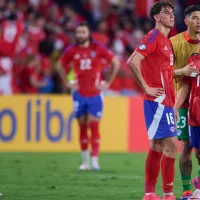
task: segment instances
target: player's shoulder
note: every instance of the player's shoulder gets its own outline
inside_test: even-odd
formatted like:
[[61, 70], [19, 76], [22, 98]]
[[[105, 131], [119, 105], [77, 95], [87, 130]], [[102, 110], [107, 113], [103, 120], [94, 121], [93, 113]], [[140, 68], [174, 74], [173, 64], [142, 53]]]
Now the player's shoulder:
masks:
[[184, 38], [183, 34], [185, 33], [183, 32], [182, 32], [178, 34], [170, 38], [170, 39], [172, 43], [172, 44], [176, 44], [182, 42]]
[[90, 45], [91, 45], [92, 48], [99, 49], [105, 49], [106, 51], [107, 47], [105, 45], [97, 41], [92, 41]]
[[159, 37], [160, 35], [160, 31], [157, 29], [152, 29], [152, 30], [148, 32], [145, 36], [144, 40], [145, 40], [149, 43], [151, 44], [155, 42]]
[[76, 44], [72, 44], [72, 45], [67, 46], [64, 51], [64, 54], [71, 52], [76, 50], [77, 46]]
[[193, 62], [197, 65], [198, 65], [198, 69], [200, 66], [200, 53], [194, 53], [189, 57], [188, 62], [190, 62], [188, 63]]

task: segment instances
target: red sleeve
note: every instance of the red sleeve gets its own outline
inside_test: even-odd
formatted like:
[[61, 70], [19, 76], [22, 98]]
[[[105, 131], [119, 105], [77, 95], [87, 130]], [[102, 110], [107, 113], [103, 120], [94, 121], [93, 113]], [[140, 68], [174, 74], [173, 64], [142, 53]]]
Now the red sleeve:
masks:
[[191, 85], [192, 83], [192, 77], [187, 76], [186, 78], [186, 75], [183, 79], [183, 82], [188, 85]]
[[147, 34], [141, 42], [139, 46], [136, 49], [136, 51], [143, 55], [145, 57], [146, 57], [151, 54], [157, 51], [157, 39], [159, 35], [159, 34], [158, 30], [153, 30], [153, 31]]
[[65, 50], [65, 51], [63, 55], [61, 56], [60, 60], [63, 65], [64, 66], [66, 71], [68, 71], [70, 67], [70, 62], [71, 62], [73, 58], [73, 53], [74, 55], [73, 50], [73, 46], [69, 47]]
[[98, 53], [99, 53], [101, 58], [104, 58], [107, 62], [111, 62], [114, 57], [114, 54], [108, 49], [102, 45], [98, 45]]

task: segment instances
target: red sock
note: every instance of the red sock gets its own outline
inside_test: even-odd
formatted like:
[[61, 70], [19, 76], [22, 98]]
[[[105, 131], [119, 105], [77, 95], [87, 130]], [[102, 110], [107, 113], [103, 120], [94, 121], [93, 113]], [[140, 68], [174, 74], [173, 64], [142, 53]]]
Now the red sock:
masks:
[[80, 132], [80, 139], [79, 137], [80, 141], [80, 146], [82, 151], [84, 151], [88, 149], [88, 139], [87, 128], [87, 124], [79, 124]]
[[163, 154], [161, 161], [162, 180], [163, 184], [163, 192], [165, 193], [169, 193], [173, 192], [174, 177], [175, 173], [175, 165], [174, 167], [175, 162], [175, 158], [171, 158], [166, 156], [166, 155]]
[[159, 175], [160, 167], [160, 161], [162, 156], [162, 152], [158, 152], [151, 149], [149, 149], [148, 155], [146, 159], [145, 168], [145, 193], [155, 193], [155, 186], [157, 182], [157, 179]]
[[100, 137], [99, 132], [99, 122], [93, 121], [89, 123], [89, 125], [91, 132], [91, 143], [92, 147], [91, 156], [98, 156], [99, 154]]
[[197, 188], [200, 189], [200, 179], [198, 178], [197, 177], [198, 184]]

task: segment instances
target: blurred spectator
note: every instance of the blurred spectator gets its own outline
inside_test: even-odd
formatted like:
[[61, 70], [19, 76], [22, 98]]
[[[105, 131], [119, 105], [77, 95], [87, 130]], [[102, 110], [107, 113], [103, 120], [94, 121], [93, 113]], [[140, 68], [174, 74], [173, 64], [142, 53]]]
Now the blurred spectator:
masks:
[[108, 29], [108, 25], [106, 20], [100, 20], [97, 25], [97, 29], [92, 35], [93, 39], [107, 46], [109, 43]]
[[[134, 95], [137, 88], [132, 78], [126, 65], [126, 61], [129, 56], [139, 44], [141, 40], [148, 31], [152, 29], [152, 23], [148, 16], [149, 9], [157, 0], [76, 0], [0, 0], [0, 21], [1, 25], [0, 30], [0, 93], [6, 93], [2, 88], [6, 85], [8, 91], [7, 94], [14, 92], [47, 93], [59, 93], [64, 92], [60, 84], [60, 82], [54, 69], [54, 64], [59, 57], [61, 52], [70, 45], [74, 43], [74, 30], [78, 23], [86, 20], [90, 23], [93, 33], [92, 32], [93, 39], [105, 45], [113, 51], [121, 59], [121, 68], [108, 93], [116, 95]], [[183, 14], [185, 7], [190, 5], [199, 3], [199, 0], [168, 0], [176, 5], [175, 13], [177, 26], [170, 31], [170, 37], [185, 29]], [[105, 78], [109, 72], [109, 68], [102, 57], [102, 65], [106, 67], [102, 73]]]

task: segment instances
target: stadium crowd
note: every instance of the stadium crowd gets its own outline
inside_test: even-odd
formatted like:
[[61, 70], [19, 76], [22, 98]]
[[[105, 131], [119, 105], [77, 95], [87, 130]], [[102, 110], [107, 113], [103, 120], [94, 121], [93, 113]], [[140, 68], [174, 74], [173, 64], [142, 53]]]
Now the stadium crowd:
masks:
[[[120, 69], [117, 76], [111, 86], [109, 90], [105, 92], [108, 95], [134, 95], [138, 89], [129, 72], [126, 62], [128, 58], [146, 33], [152, 29], [152, 24], [148, 17], [148, 1], [154, 3], [155, 0], [83, 0], [0, 0], [0, 21], [1, 25], [0, 30], [0, 94], [35, 93], [59, 93], [70, 92], [65, 90], [62, 85], [55, 70], [55, 64], [62, 52], [74, 42], [74, 31], [77, 24], [83, 21], [87, 21], [91, 25], [93, 39], [103, 44], [113, 51], [119, 57], [121, 64]], [[176, 15], [180, 15], [176, 19], [176, 27], [171, 30], [170, 37], [185, 29], [181, 16], [185, 7], [195, 3], [199, 0], [172, 0], [176, 7]], [[109, 65], [102, 59], [102, 76], [106, 79], [109, 73]], [[73, 71], [66, 78], [73, 80]], [[18, 35], [13, 40], [12, 35]], [[12, 30], [13, 24], [17, 27]], [[7, 44], [11, 44], [10, 50]]]

